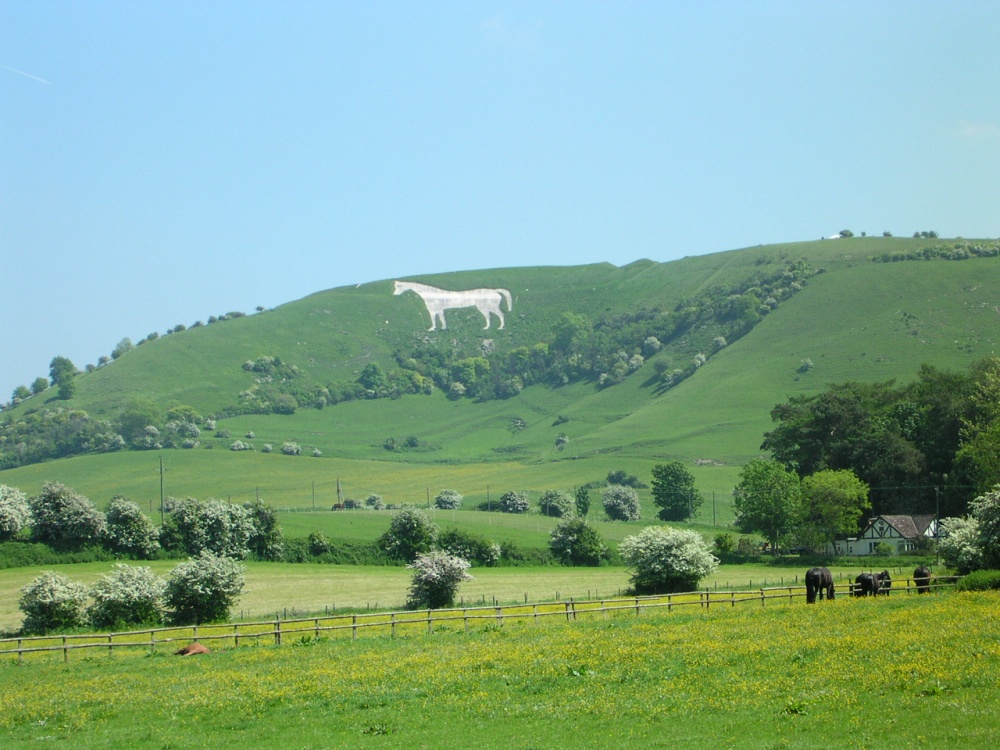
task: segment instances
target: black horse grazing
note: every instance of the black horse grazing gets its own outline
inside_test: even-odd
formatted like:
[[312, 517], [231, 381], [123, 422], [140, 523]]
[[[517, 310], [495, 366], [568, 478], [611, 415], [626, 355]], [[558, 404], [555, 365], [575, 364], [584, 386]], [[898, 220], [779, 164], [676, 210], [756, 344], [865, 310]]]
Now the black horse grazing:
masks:
[[870, 573], [862, 573], [856, 577], [855, 584], [853, 592], [854, 596], [862, 597], [865, 596], [874, 596], [878, 593], [881, 586], [881, 582], [876, 574]]
[[815, 603], [818, 595], [821, 601], [824, 597], [824, 593], [829, 600], [833, 600], [835, 591], [832, 575], [828, 569], [824, 567], [814, 567], [807, 571], [805, 577], [807, 603]]
[[881, 573], [875, 574], [875, 576], [878, 582], [878, 587], [875, 593], [887, 596], [890, 594], [892, 583], [890, 575], [887, 570], [883, 570]]
[[927, 566], [921, 565], [914, 570], [913, 577], [918, 594], [923, 593], [929, 593], [930, 589], [931, 570]]

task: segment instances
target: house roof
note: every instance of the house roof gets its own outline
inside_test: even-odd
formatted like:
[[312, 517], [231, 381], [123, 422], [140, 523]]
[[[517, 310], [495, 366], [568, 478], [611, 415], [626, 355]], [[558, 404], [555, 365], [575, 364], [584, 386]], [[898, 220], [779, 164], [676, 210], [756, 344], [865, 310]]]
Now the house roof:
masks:
[[934, 515], [883, 515], [870, 519], [868, 524], [869, 528], [879, 517], [898, 531], [903, 538], [910, 539], [914, 539], [922, 537], [935, 519]]

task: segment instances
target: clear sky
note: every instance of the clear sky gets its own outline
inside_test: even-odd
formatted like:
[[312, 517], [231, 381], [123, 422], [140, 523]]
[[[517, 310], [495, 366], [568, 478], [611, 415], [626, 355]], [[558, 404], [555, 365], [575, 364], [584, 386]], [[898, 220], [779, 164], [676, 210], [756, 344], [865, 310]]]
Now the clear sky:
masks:
[[933, 228], [943, 236], [1000, 237], [1000, 3], [955, 1], [761, 2], [416, 2], [143, 2], [44, 1], [0, 3], [0, 402], [16, 387], [46, 374], [53, 355], [67, 356], [80, 368], [111, 352], [116, 343], [235, 310], [272, 307], [330, 287], [425, 273], [510, 266], [666, 260], [764, 243], [815, 239], [845, 229], [902, 235]]

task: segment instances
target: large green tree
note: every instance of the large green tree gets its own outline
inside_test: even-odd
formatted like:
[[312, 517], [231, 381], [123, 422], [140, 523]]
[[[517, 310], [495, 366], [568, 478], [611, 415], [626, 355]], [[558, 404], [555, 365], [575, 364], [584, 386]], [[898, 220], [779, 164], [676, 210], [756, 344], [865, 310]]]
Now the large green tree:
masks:
[[733, 491], [736, 524], [743, 533], [760, 532], [770, 541], [772, 550], [776, 553], [780, 538], [793, 529], [799, 516], [801, 490], [798, 476], [776, 461], [765, 459], [753, 459], [741, 471], [739, 481]]
[[693, 517], [703, 502], [702, 494], [695, 488], [693, 474], [679, 461], [672, 461], [666, 464], [656, 464], [652, 470], [652, 492], [654, 504], [659, 507], [658, 517], [664, 521], [684, 521]]
[[819, 549], [826, 543], [848, 534], [857, 533], [864, 512], [870, 509], [868, 485], [863, 482], [850, 470], [824, 470], [804, 478], [801, 482], [801, 501], [797, 535], [802, 544], [813, 549]]

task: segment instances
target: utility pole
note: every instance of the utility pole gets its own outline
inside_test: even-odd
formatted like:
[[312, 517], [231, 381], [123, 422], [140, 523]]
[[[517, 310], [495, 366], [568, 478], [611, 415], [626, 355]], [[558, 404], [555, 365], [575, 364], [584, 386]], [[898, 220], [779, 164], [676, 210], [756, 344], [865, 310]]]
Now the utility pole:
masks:
[[160, 495], [161, 526], [165, 524], [164, 517], [164, 471], [162, 455], [160, 453], [159, 460]]

